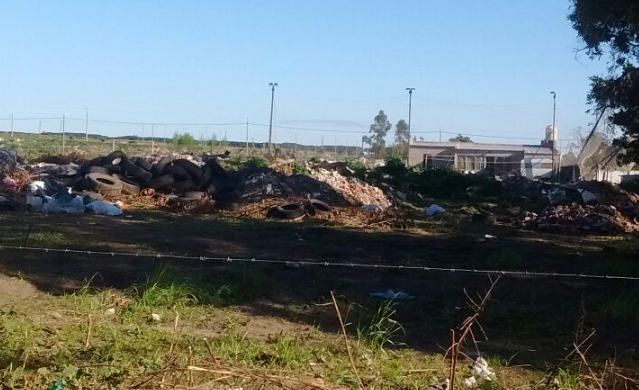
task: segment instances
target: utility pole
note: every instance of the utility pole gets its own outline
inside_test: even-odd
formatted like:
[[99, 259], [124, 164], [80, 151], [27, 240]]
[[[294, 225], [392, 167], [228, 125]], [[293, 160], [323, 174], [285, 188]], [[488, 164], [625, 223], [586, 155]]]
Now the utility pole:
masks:
[[12, 113], [11, 118], [11, 122], [10, 126], [11, 134], [12, 139], [14, 135], [14, 130], [13, 132], [14, 126], [13, 128], [14, 124], [14, 117]]
[[551, 144], [552, 152], [552, 163], [551, 165], [552, 169], [551, 176], [551, 181], [554, 180], [556, 170], [555, 161], [555, 141], [556, 127], [555, 129], [556, 121], [556, 95], [555, 91], [551, 91], [550, 93], [553, 97], [553, 111], [552, 134], [552, 146]]
[[248, 156], [249, 146], [249, 119], [247, 116], [246, 121], [246, 152]]
[[166, 144], [166, 132], [167, 126], [165, 123], [164, 127], [163, 138], [163, 143]]
[[270, 112], [269, 133], [269, 151], [272, 151], [272, 125], [273, 119], [274, 99], [274, 93], [275, 89], [278, 85], [278, 83], [274, 82], [276, 83], [270, 83], [272, 95]]
[[442, 142], [442, 131], [443, 130], [439, 129], [439, 142]]
[[335, 146], [334, 147], [335, 160], [337, 161], [337, 136], [335, 136], [334, 139]]
[[155, 153], [154, 152], [154, 124], [152, 124], [151, 127], [151, 154]]
[[42, 132], [41, 128], [41, 124], [42, 120], [40, 118], [39, 123], [39, 129], [38, 133], [41, 134]]
[[65, 124], [66, 114], [64, 114], [62, 118], [62, 153], [64, 156], [65, 150]]
[[408, 122], [408, 133], [407, 150], [406, 161], [407, 167], [409, 164], [410, 142], [411, 140], [411, 125], [412, 103], [412, 95], [413, 91], [417, 88], [408, 87], [410, 88], [406, 88], [409, 94], [409, 101]]
[[297, 152], [297, 133], [295, 133], [294, 140], [295, 142], [293, 143], [295, 143], [294, 147], [294, 151]]
[[85, 141], [88, 141], [88, 123], [89, 119], [88, 118], [88, 108], [85, 108]]

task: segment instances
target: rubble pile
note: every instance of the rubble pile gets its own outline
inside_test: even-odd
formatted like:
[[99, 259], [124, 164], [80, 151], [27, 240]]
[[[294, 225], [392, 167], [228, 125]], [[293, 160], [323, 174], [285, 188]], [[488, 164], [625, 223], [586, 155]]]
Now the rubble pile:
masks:
[[524, 197], [533, 200], [537, 200], [542, 196], [543, 190], [543, 186], [542, 182], [535, 180], [531, 180], [523, 176], [514, 174], [508, 176], [502, 180], [502, 186], [504, 193], [517, 197]]
[[639, 232], [639, 221], [630, 219], [617, 210], [616, 206], [608, 205], [583, 205], [576, 203], [565, 205], [550, 206], [546, 208], [539, 214], [528, 212], [524, 215], [521, 224], [522, 227], [535, 230], [566, 234], [614, 234], [635, 232]]
[[542, 209], [539, 213], [527, 212], [519, 219], [518, 223], [525, 228], [556, 233], [571, 234], [613, 234], [639, 232], [639, 196], [625, 191], [618, 186], [610, 183], [591, 181], [585, 181], [573, 186], [558, 186], [547, 191], [549, 199], [551, 204]]
[[344, 176], [335, 170], [329, 170], [322, 168], [315, 168], [311, 170], [311, 176], [315, 179], [326, 183], [332, 187], [353, 205], [376, 205], [385, 208], [390, 207], [391, 204], [389, 200], [380, 188], [369, 185], [354, 177], [348, 177]]
[[248, 173], [244, 175], [243, 182], [241, 186], [241, 199], [251, 203], [259, 201], [265, 198], [275, 198], [304, 197], [308, 196], [319, 199], [334, 205], [348, 205], [348, 202], [333, 188], [329, 185], [325, 183], [304, 175], [298, 174], [289, 175], [270, 169], [264, 169], [259, 172]]

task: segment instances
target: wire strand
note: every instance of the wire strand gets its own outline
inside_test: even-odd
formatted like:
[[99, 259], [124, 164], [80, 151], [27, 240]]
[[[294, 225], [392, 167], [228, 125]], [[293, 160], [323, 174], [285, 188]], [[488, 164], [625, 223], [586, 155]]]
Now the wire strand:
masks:
[[0, 245], [0, 250], [14, 250], [51, 253], [78, 254], [114, 257], [140, 257], [162, 259], [187, 260], [193, 260], [207, 262], [219, 262], [230, 263], [234, 262], [247, 263], [277, 264], [289, 266], [312, 266], [380, 270], [407, 270], [429, 272], [462, 273], [492, 275], [536, 277], [567, 278], [603, 279], [614, 280], [639, 281], [639, 277], [630, 276], [551, 272], [535, 271], [500, 270], [446, 267], [435, 267], [408, 265], [401, 265], [358, 263], [346, 263], [330, 261], [310, 261], [296, 260], [292, 261], [271, 259], [220, 257], [166, 254], [162, 253], [152, 253], [105, 251], [98, 251], [40, 247]]

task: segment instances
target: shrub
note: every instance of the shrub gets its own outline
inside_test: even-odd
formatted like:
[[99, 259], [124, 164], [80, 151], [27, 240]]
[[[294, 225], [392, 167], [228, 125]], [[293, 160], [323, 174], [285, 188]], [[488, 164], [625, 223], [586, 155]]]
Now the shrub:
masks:
[[197, 142], [193, 136], [191, 134], [187, 133], [175, 133], [173, 137], [173, 138], [172, 142], [177, 145], [192, 145], [196, 143]]

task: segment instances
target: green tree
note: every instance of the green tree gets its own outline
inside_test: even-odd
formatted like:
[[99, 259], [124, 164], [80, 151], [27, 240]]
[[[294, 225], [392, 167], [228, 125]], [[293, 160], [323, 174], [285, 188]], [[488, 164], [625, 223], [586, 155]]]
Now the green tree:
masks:
[[622, 129], [622, 134], [613, 143], [624, 148], [619, 158], [624, 162], [639, 162], [639, 69], [636, 65], [639, 61], [639, 7], [636, 0], [572, 0], [572, 8], [569, 18], [573, 26], [585, 44], [585, 50], [591, 58], [599, 58], [607, 53], [610, 59], [609, 74], [603, 77], [597, 76], [591, 78], [591, 90], [588, 96], [589, 103], [593, 105], [597, 112], [610, 110], [609, 120]]
[[196, 143], [195, 139], [192, 135], [187, 132], [182, 134], [176, 132], [173, 137], [173, 138], [172, 142], [177, 145], [192, 145]]
[[383, 110], [380, 110], [377, 116], [375, 116], [373, 125], [372, 123], [369, 130], [370, 136], [363, 138], [363, 141], [369, 145], [371, 153], [376, 157], [384, 157], [386, 146], [385, 138], [392, 126]]
[[467, 136], [463, 136], [462, 134], [458, 134], [457, 136], [449, 139], [450, 142], [454, 142], [471, 143], [473, 142], [471, 138]]
[[395, 140], [397, 151], [395, 153], [405, 158], [408, 154], [409, 136], [409, 129], [408, 124], [404, 119], [398, 121], [395, 127]]

